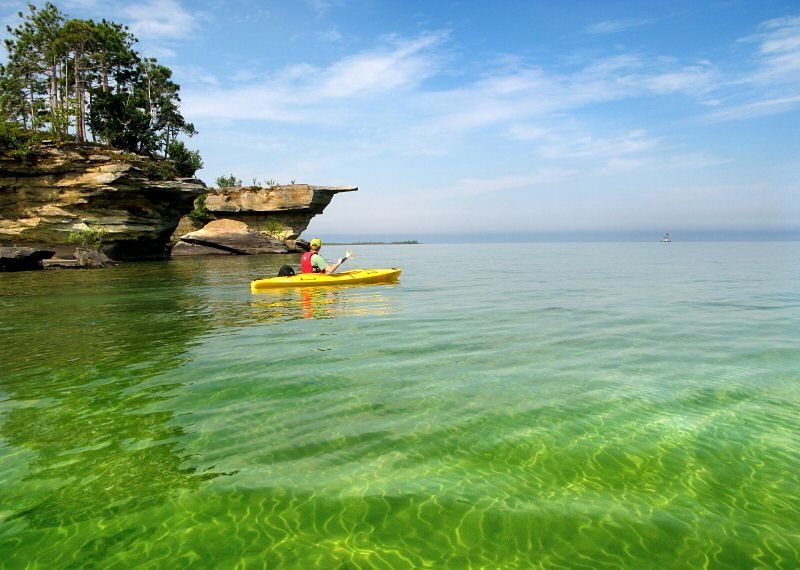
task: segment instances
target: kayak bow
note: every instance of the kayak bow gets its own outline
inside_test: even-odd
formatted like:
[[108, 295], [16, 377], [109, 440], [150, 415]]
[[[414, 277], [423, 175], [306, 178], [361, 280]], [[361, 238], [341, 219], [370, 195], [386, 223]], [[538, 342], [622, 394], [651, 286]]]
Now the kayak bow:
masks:
[[331, 274], [315, 273], [301, 273], [291, 276], [267, 278], [251, 281], [251, 292], [255, 293], [266, 289], [293, 287], [310, 287], [340, 285], [368, 284], [385, 283], [397, 281], [402, 269], [394, 268], [386, 269], [358, 269]]

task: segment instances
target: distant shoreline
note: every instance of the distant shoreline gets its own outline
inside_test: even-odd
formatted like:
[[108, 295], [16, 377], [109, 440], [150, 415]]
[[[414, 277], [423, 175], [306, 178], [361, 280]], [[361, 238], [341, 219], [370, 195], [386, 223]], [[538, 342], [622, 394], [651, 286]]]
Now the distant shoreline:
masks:
[[[421, 234], [414, 242], [421, 244], [469, 244], [490, 243], [498, 244], [547, 243], [590, 243], [637, 242], [660, 243], [664, 232], [636, 230], [616, 231], [532, 232], [484, 233], [451, 233]], [[800, 228], [749, 230], [685, 230], [671, 228], [669, 233], [673, 242], [732, 242], [759, 241], [792, 242], [800, 241]], [[380, 235], [364, 235], [336, 234], [331, 231], [324, 243], [353, 244], [374, 244], [413, 243], [396, 234]]]
[[335, 245], [339, 246], [344, 245], [418, 245], [421, 243], [417, 240], [404, 240], [400, 241], [349, 241], [329, 242], [325, 245]]

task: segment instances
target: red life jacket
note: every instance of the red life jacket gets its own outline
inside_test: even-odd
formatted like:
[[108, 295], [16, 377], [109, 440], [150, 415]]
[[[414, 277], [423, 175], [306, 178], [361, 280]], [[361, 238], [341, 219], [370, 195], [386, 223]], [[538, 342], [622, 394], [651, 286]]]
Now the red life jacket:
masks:
[[301, 270], [303, 273], [307, 273], [318, 272], [318, 270], [311, 265], [311, 257], [317, 253], [314, 251], [305, 252], [301, 255], [300, 262]]

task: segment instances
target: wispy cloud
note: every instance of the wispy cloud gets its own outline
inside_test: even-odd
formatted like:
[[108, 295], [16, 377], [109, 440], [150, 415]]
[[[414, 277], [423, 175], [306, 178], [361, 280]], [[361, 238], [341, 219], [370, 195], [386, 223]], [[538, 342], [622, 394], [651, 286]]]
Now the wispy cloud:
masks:
[[791, 96], [781, 97], [769, 99], [762, 99], [733, 106], [726, 107], [709, 114], [706, 119], [713, 121], [727, 121], [749, 119], [784, 113], [796, 109], [800, 106], [800, 95], [793, 95]]
[[438, 92], [429, 96], [431, 104], [440, 110], [438, 128], [464, 131], [477, 128], [513, 123], [575, 111], [595, 104], [658, 95], [681, 94], [688, 97], [704, 97], [714, 86], [716, 71], [709, 63], [682, 65], [678, 62], [662, 59], [648, 61], [640, 56], [626, 55], [597, 60], [579, 69], [571, 71], [523, 68], [504, 71], [456, 89]]
[[343, 37], [340, 31], [335, 27], [334, 27], [322, 32], [319, 32], [316, 36], [318, 40], [324, 42], [328, 43], [332, 43], [341, 41]]
[[188, 37], [195, 32], [199, 24], [197, 16], [183, 7], [177, 0], [149, 0], [143, 3], [132, 4], [122, 9], [131, 30], [138, 38], [148, 40], [158, 40]]
[[712, 112], [706, 118], [711, 121], [733, 121], [786, 113], [800, 108], [800, 33], [800, 16], [789, 16], [769, 20], [759, 25], [757, 32], [740, 40], [744, 44], [753, 44], [757, 46], [753, 56], [754, 66], [750, 71], [740, 72], [740, 76], [731, 78], [727, 85], [722, 85], [719, 91], [721, 96]]
[[341, 5], [342, 4], [341, 0], [305, 0], [306, 4], [308, 4], [317, 17], [322, 17], [326, 15], [330, 10]]
[[330, 122], [337, 120], [330, 111], [337, 101], [379, 96], [386, 93], [413, 88], [438, 70], [435, 49], [443, 40], [443, 34], [428, 34], [409, 40], [393, 39], [380, 48], [361, 52], [341, 59], [324, 68], [303, 64], [289, 66], [257, 82], [251, 82], [212, 92], [187, 90], [184, 102], [185, 111], [192, 116], [271, 120], [285, 122], [314, 121]]
[[771, 83], [778, 81], [784, 81], [797, 82], [800, 78], [800, 16], [794, 16], [774, 19], [763, 23], [759, 28], [759, 33], [744, 40], [759, 42], [758, 53], [761, 59], [758, 71], [752, 78], [757, 81]]
[[643, 78], [646, 87], [657, 94], [683, 93], [693, 95], [702, 95], [711, 91], [715, 88], [716, 84], [715, 80], [718, 75], [712, 64], [708, 60], [694, 65], [689, 65], [673, 70], [666, 70]]
[[441, 189], [440, 192], [445, 194], [466, 195], [474, 195], [521, 189], [530, 189], [553, 184], [576, 175], [576, 170], [560, 168], [546, 168], [533, 173], [521, 175], [506, 175], [493, 178], [467, 178], [459, 180], [451, 186]]
[[[426, 80], [445, 76], [450, 37], [445, 30], [409, 38], [383, 37], [378, 45], [341, 58], [323, 67], [300, 63], [266, 74], [250, 68], [244, 76], [231, 72], [226, 80], [183, 89], [183, 110], [187, 117], [313, 124], [322, 129], [335, 127], [368, 142], [357, 153], [388, 152], [422, 155], [443, 154], [475, 132], [485, 137], [529, 142], [532, 155], [544, 160], [592, 160], [592, 168], [626, 172], [653, 163], [652, 155], [667, 152], [659, 140], [636, 128], [614, 132], [591, 132], [590, 123], [579, 118], [595, 106], [636, 100], [673, 101], [677, 98], [699, 117], [713, 104], [713, 111], [706, 116], [718, 121], [783, 112], [800, 105], [800, 95], [778, 91], [769, 97], [754, 78], [721, 70], [721, 63], [704, 60], [687, 62], [675, 57], [648, 57], [643, 54], [618, 54], [564, 67], [525, 66], [519, 59], [488, 66], [480, 78], [434, 90]], [[796, 55], [799, 19], [787, 18], [764, 23], [749, 41], [757, 45], [753, 52], [762, 69], [783, 63], [785, 73], [793, 67], [784, 58]]]
[[649, 25], [656, 23], [656, 20], [648, 18], [631, 18], [633, 19], [611, 20], [606, 20], [590, 25], [585, 28], [585, 32], [589, 34], [610, 35]]
[[442, 34], [429, 34], [410, 41], [401, 41], [387, 49], [371, 52], [361, 53], [338, 61], [321, 74], [322, 83], [319, 87], [322, 96], [335, 97], [348, 97], [376, 91], [389, 91], [418, 84], [436, 71], [435, 60], [427, 50], [440, 43], [442, 39]]
[[658, 145], [657, 141], [646, 136], [646, 131], [638, 130], [621, 136], [606, 138], [599, 138], [586, 134], [579, 135], [573, 134], [550, 137], [547, 144], [543, 145], [542, 153], [544, 157], [561, 159], [568, 158], [617, 157], [645, 152], [652, 150]]

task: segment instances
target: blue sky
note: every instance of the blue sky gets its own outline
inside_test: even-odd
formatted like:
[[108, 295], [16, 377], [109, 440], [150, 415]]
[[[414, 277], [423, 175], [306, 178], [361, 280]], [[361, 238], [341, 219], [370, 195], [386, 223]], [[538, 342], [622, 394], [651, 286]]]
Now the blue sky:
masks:
[[[466, 233], [613, 231], [749, 231], [800, 229], [800, 2], [794, 1], [441, 1], [292, 0], [287, 2], [154, 0], [134, 3], [99, 0], [55, 2], [70, 17], [108, 18], [128, 25], [140, 40], [138, 50], [172, 68], [182, 89], [183, 113], [200, 132], [186, 143], [201, 152], [205, 166], [198, 176], [211, 186], [218, 176], [231, 173], [244, 180], [359, 186], [359, 192], [339, 195], [312, 223], [310, 233], [343, 235]], [[26, 2], [0, 0], [0, 19], [13, 24]]]

